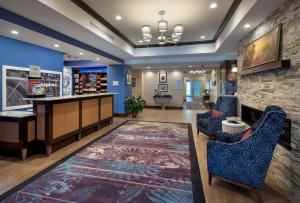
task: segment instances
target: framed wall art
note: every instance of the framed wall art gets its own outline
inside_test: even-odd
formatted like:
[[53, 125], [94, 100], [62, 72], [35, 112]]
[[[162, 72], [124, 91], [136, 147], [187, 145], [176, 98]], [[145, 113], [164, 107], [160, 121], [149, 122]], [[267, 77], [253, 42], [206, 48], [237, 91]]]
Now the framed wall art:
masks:
[[259, 38], [246, 46], [243, 52], [243, 69], [248, 69], [262, 65], [268, 63], [277, 61], [279, 58], [279, 52], [280, 30], [280, 26], [276, 26], [276, 27]]
[[131, 74], [127, 73], [126, 76], [126, 85], [130, 86], [131, 84]]
[[159, 73], [159, 82], [162, 83], [167, 83], [167, 73]]
[[[9, 66], [3, 65], [2, 68], [2, 85], [3, 89], [2, 94], [2, 106], [3, 110], [12, 110], [26, 108], [32, 108], [32, 101], [25, 101], [22, 99], [27, 97], [27, 91], [29, 72], [29, 68]], [[41, 81], [42, 85], [46, 88], [46, 93], [47, 97], [53, 97], [62, 96], [63, 89], [62, 88], [62, 72], [43, 70], [41, 70]]]
[[159, 92], [168, 92], [168, 85], [166, 84], [159, 84], [158, 87]]

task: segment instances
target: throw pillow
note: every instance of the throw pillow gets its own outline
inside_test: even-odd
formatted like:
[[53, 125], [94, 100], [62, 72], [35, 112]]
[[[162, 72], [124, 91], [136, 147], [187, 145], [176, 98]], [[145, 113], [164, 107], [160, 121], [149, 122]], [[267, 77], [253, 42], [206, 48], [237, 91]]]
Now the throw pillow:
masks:
[[223, 112], [219, 111], [215, 109], [213, 109], [212, 112], [212, 117], [218, 118], [219, 117], [223, 115]]
[[246, 131], [243, 135], [240, 141], [246, 140], [247, 139], [252, 135], [253, 131], [254, 130], [250, 129]]

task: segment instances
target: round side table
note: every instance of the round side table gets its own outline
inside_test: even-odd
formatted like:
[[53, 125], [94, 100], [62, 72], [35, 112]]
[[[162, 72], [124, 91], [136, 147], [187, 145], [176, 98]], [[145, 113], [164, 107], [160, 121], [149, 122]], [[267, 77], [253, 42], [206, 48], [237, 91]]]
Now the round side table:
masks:
[[231, 133], [229, 134], [234, 134], [242, 132], [245, 130], [247, 125], [243, 122], [242, 121], [238, 121], [235, 123], [230, 122], [227, 120], [223, 120], [222, 123], [222, 132]]

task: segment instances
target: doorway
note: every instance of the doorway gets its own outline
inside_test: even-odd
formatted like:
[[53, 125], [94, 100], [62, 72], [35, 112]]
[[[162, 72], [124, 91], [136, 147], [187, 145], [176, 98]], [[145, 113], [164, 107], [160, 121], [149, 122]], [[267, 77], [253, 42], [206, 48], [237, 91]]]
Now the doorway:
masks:
[[201, 92], [201, 85], [200, 80], [187, 80], [186, 83], [186, 101], [189, 102], [196, 100], [200, 100]]

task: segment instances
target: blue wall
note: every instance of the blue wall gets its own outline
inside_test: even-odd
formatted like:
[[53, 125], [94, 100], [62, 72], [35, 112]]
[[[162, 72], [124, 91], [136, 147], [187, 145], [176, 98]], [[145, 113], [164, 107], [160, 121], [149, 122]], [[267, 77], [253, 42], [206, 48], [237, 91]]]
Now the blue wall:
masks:
[[[124, 102], [126, 97], [130, 97], [132, 93], [131, 88], [131, 86], [127, 86], [125, 83], [125, 79], [126, 73], [130, 73], [132, 69], [128, 66], [124, 65], [111, 65], [109, 66], [108, 67], [108, 92], [113, 92], [118, 94], [114, 96], [114, 113], [120, 114], [124, 114], [125, 112], [125, 107]], [[119, 82], [119, 86], [113, 86], [113, 81], [117, 81]]]
[[[28, 43], [6, 37], [0, 35], [0, 64], [1, 68], [0, 75], [0, 84], [2, 84], [2, 67], [3, 65], [23, 67], [27, 67], [30, 65], [36, 65], [41, 67], [41, 69], [46, 70], [58, 71], [63, 72], [63, 64], [64, 62], [63, 53]], [[0, 89], [0, 110], [2, 111], [2, 86]]]

